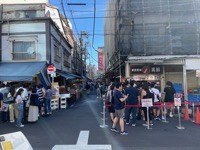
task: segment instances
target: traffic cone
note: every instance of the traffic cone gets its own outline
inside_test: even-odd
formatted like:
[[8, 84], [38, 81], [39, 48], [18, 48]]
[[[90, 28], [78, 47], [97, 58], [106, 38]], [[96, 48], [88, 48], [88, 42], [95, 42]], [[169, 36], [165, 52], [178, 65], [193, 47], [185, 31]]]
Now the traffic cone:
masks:
[[196, 124], [200, 124], [200, 114], [198, 106], [196, 109], [196, 117], [195, 122]]
[[190, 120], [188, 110], [188, 106], [185, 105], [184, 116], [184, 120]]

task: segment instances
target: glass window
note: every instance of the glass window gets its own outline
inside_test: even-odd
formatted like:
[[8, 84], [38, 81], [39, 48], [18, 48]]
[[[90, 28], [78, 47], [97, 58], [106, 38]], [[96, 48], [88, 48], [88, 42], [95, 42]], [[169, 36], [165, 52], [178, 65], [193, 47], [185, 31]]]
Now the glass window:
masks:
[[36, 59], [36, 55], [35, 51], [36, 53], [35, 46], [35, 42], [31, 41], [14, 41], [13, 44], [13, 60], [23, 60], [32, 59]]

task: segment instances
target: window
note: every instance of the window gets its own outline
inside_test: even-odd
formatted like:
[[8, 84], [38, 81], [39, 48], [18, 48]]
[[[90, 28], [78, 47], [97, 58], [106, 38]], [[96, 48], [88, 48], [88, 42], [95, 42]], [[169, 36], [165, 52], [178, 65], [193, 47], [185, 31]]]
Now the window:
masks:
[[35, 42], [31, 41], [14, 41], [13, 44], [13, 60], [23, 60], [32, 59], [36, 59], [36, 55], [35, 51], [36, 53], [35, 46]]
[[56, 45], [54, 45], [54, 61], [59, 62], [60, 62], [61, 57], [60, 54], [59, 47]]
[[63, 53], [64, 63], [65, 68], [66, 67], [70, 67], [69, 59], [69, 55], [65, 52]]
[[36, 16], [36, 11], [25, 11], [25, 18], [35, 18]]

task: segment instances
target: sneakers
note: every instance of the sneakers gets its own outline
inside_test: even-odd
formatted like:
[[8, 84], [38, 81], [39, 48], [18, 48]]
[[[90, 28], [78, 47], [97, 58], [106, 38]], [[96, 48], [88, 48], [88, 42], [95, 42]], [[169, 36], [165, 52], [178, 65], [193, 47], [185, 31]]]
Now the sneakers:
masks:
[[137, 124], [132, 124], [133, 127], [137, 126], [135, 125]]
[[147, 126], [149, 125], [145, 123], [141, 125], [148, 127]]
[[114, 132], [120, 132], [115, 128], [111, 128], [110, 130]]
[[155, 117], [154, 120], [160, 121], [161, 119], [159, 117]]
[[165, 120], [165, 118], [166, 117], [162, 116], [162, 120]]
[[15, 125], [18, 127], [24, 127], [24, 125], [22, 123], [21, 125], [17, 126], [19, 125]]
[[122, 135], [127, 135], [129, 133], [125, 131], [124, 131], [119, 133]]
[[126, 122], [126, 125], [129, 125], [129, 122]]
[[14, 120], [10, 120], [10, 123], [14, 123], [16, 121]]
[[172, 112], [171, 114], [170, 112], [169, 117], [171, 117], [172, 119], [173, 115]]

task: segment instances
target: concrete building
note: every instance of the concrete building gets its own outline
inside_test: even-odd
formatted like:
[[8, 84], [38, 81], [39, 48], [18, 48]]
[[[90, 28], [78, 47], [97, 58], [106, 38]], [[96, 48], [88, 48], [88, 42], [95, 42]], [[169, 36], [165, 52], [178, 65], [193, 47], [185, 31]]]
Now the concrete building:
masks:
[[200, 57], [199, 29], [200, 11], [196, 8], [200, 4], [200, 0], [195, 1], [189, 0], [173, 1], [175, 0], [157, 0], [153, 1], [145, 0], [140, 1], [132, 0], [109, 0], [107, 3], [107, 10], [105, 20], [105, 53], [107, 53], [106, 70], [108, 77], [114, 76], [119, 76], [121, 80], [124, 78], [133, 79], [139, 81], [160, 81], [163, 89], [167, 80], [171, 81], [174, 83], [182, 85], [182, 89], [186, 100], [188, 97], [188, 89], [197, 89], [200, 85], [200, 79], [196, 75], [196, 71], [200, 69], [199, 65], [200, 61], [199, 57]]
[[[1, 8], [0, 10], [1, 14], [1, 26], [0, 24], [1, 32], [0, 42], [1, 46], [0, 59], [1, 61], [0, 68], [9, 64], [10, 71], [5, 72], [0, 74], [0, 81], [4, 81], [31, 80], [31, 77], [28, 79], [19, 77], [22, 72], [17, 71], [14, 75], [12, 72], [13, 67], [18, 63], [21, 65], [20, 68], [22, 67], [21, 71], [26, 70], [27, 64], [28, 63], [34, 67], [36, 63], [41, 64], [42, 68], [37, 68], [34, 72], [30, 73], [31, 69], [29, 72], [32, 77], [39, 72], [43, 72], [43, 78], [47, 68], [48, 64], [53, 64], [56, 69], [56, 73], [64, 78], [60, 82], [64, 83], [64, 79], [71, 79], [81, 74], [80, 55], [79, 40], [75, 37], [67, 19], [61, 15], [58, 8], [53, 6], [49, 5], [47, 0], [37, 1], [31, 2], [30, 0], [14, 1], [10, 0], [5, 2], [6, 1], [0, 0]], [[46, 74], [45, 81], [49, 80]], [[28, 73], [26, 71], [22, 74]], [[74, 66], [74, 65], [76, 65], [76, 70]]]

